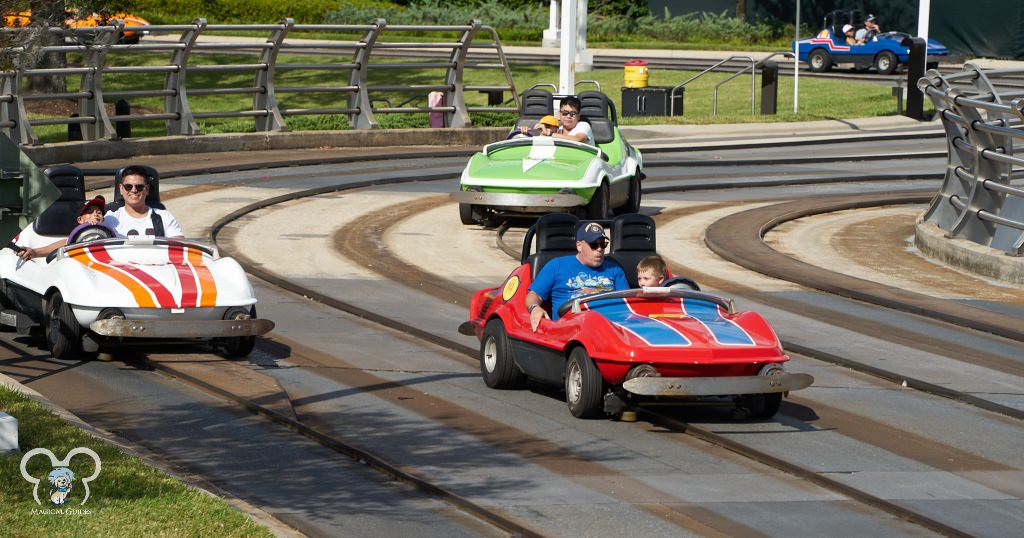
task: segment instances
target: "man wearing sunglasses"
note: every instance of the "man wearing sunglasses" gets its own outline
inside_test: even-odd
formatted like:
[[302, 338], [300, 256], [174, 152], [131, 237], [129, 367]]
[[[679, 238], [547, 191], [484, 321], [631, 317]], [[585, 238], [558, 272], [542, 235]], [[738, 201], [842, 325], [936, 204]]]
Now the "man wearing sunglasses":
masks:
[[530, 287], [525, 302], [530, 315], [532, 331], [536, 332], [543, 318], [551, 318], [543, 306], [544, 301], [550, 299], [557, 320], [557, 307], [570, 300], [583, 295], [630, 288], [622, 267], [614, 263], [605, 261], [605, 251], [608, 245], [608, 237], [605, 233], [603, 226], [595, 222], [585, 222], [577, 229], [576, 238], [577, 255], [554, 258], [544, 266]]
[[119, 189], [124, 202], [123, 206], [114, 211], [108, 211], [104, 218], [105, 224], [116, 232], [119, 237], [151, 236], [172, 238], [184, 236], [182, 229], [170, 212], [162, 209], [151, 208], [145, 203], [150, 187], [149, 179], [143, 169], [129, 166], [123, 173]]
[[582, 105], [579, 99], [573, 96], [569, 96], [561, 100], [559, 108], [559, 112], [561, 124], [556, 133], [552, 134], [552, 137], [565, 139], [585, 143], [591, 145], [595, 145], [592, 128], [588, 122], [581, 121], [580, 112]]

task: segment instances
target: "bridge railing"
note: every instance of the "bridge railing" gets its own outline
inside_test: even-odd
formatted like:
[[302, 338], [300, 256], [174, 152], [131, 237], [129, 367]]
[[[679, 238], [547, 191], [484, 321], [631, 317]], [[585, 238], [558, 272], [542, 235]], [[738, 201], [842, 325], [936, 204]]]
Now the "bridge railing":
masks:
[[[81, 58], [80, 64], [61, 68], [18, 68], [0, 73], [0, 130], [18, 144], [39, 144], [34, 126], [79, 124], [85, 140], [117, 139], [117, 122], [163, 121], [168, 135], [201, 135], [200, 121], [252, 117], [256, 131], [288, 131], [288, 117], [307, 115], [344, 115], [352, 129], [377, 128], [377, 113], [443, 113], [446, 127], [470, 126], [470, 112], [518, 112], [519, 98], [496, 30], [475, 20], [463, 26], [389, 26], [382, 18], [369, 25], [302, 25], [286, 19], [276, 24], [240, 25], [212, 25], [200, 18], [187, 25], [130, 26], [127, 30], [150, 35], [137, 44], [118, 43], [126, 29], [120, 20], [107, 26], [85, 29], [49, 29], [65, 38], [66, 45], [40, 47], [40, 54], [78, 54]], [[26, 102], [77, 100], [77, 117], [29, 117]], [[80, 81], [76, 91], [28, 93], [25, 82], [27, 78], [54, 75]], [[429, 79], [438, 68], [442, 74], [434, 84], [372, 84], [383, 72], [414, 71]], [[474, 85], [465, 83], [466, 69], [501, 69], [505, 83], [490, 85]], [[385, 41], [390, 32], [415, 32], [418, 36], [453, 32], [459, 37], [446, 42]], [[218, 110], [203, 106], [204, 99], [241, 95], [252, 105], [238, 110]], [[111, 113], [108, 106], [118, 99], [163, 100], [162, 106], [137, 107], [134, 113]], [[336, 96], [335, 106], [284, 106], [281, 100], [299, 102], [309, 94]], [[488, 106], [469, 106], [465, 94], [476, 91], [490, 95], [510, 92], [512, 100], [488, 99]], [[362, 34], [352, 41], [293, 39], [307, 33]], [[495, 59], [484, 62], [467, 59], [472, 48], [496, 51]], [[166, 55], [167, 61], [138, 65], [141, 55]], [[103, 89], [112, 77], [126, 77], [117, 92]], [[252, 83], [230, 85], [239, 73], [252, 73]], [[443, 93], [441, 104], [430, 105], [426, 98], [431, 91]], [[266, 38], [243, 38], [223, 33], [266, 33]], [[385, 96], [405, 95], [403, 103], [393, 107]], [[215, 64], [201, 61], [212, 54], [217, 54]], [[289, 80], [310, 81], [317, 83], [287, 85]], [[324, 61], [302, 61], [313, 56]], [[3, 29], [9, 33], [26, 29]]]
[[1019, 257], [1024, 251], [1024, 185], [1021, 181], [1024, 158], [1017, 156], [1024, 138], [1024, 70], [985, 70], [968, 62], [963, 72], [946, 76], [932, 69], [918, 82], [919, 87], [933, 102], [944, 127], [948, 145], [948, 161], [943, 184], [924, 216], [924, 220], [935, 223], [950, 237], [960, 237]]

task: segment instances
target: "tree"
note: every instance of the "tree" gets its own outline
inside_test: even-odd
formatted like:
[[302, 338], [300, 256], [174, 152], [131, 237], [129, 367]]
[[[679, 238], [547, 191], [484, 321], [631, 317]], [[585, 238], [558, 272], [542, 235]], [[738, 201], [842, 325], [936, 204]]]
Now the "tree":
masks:
[[742, 21], [746, 21], [746, 0], [736, 0], [736, 18]]
[[[7, 34], [0, 34], [0, 70], [8, 70], [15, 67], [61, 68], [66, 65], [66, 55], [62, 53], [42, 53], [42, 47], [59, 45], [64, 42], [60, 34], [52, 33], [48, 29], [65, 27], [70, 11], [86, 14], [97, 13], [107, 16], [123, 11], [129, 11], [135, 3], [131, 0], [0, 0], [0, 10], [4, 13], [14, 13], [28, 9], [32, 11], [31, 21], [24, 31]], [[49, 93], [66, 91], [65, 77], [58, 75], [26, 77], [26, 88], [31, 91]]]

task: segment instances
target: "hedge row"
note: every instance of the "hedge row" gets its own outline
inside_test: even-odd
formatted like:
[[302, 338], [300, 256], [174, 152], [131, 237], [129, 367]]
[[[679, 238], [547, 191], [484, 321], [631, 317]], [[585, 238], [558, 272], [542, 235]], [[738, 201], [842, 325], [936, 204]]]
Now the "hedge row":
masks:
[[[364, 0], [354, 0], [343, 3], [336, 0], [134, 0], [135, 12], [155, 24], [169, 24], [186, 23], [198, 17], [206, 18], [211, 24], [237, 24], [241, 23], [260, 24], [274, 23], [291, 16], [299, 24], [318, 24], [324, 22], [326, 14], [342, 5], [352, 5], [372, 11], [394, 8], [396, 5], [386, 1]], [[351, 24], [359, 24], [371, 22], [375, 17], [369, 19], [351, 22]]]

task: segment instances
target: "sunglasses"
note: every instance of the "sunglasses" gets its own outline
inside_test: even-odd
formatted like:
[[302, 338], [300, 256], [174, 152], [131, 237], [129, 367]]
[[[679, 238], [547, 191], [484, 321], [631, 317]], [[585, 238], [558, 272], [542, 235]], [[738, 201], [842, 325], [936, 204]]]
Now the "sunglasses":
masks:
[[600, 240], [588, 243], [591, 249], [595, 250], [604, 249], [609, 245], [608, 241], [604, 240]]
[[579, 112], [575, 111], [567, 111], [561, 110], [559, 111], [562, 116], [570, 117], [571, 118], [575, 117], [579, 115]]
[[133, 191], [140, 192], [144, 191], [147, 186], [146, 184], [134, 184], [122, 183], [122, 186], [126, 192], [131, 192]]

